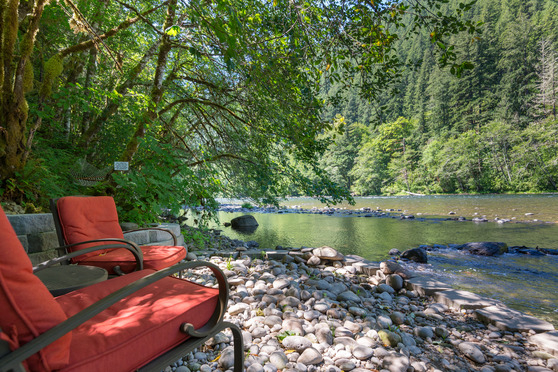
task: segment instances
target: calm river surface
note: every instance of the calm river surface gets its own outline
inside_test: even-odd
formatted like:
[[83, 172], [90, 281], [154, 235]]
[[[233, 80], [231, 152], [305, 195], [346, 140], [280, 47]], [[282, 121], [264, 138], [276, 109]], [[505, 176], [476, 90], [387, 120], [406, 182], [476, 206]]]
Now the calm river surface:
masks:
[[[415, 214], [416, 220], [401, 220], [397, 218], [374, 218], [312, 214], [284, 213], [252, 213], [260, 224], [253, 234], [241, 234], [229, 228], [221, 227], [224, 234], [232, 238], [258, 241], [261, 248], [273, 248], [278, 245], [295, 247], [306, 246], [313, 247], [329, 245], [346, 254], [356, 254], [373, 261], [386, 260], [390, 249], [396, 248], [401, 251], [425, 244], [459, 244], [475, 241], [496, 241], [505, 242], [510, 245], [558, 249], [558, 223], [548, 223], [558, 221], [558, 194], [542, 195], [425, 196], [421, 197], [378, 197], [356, 198], [356, 206], [341, 205], [336, 207], [355, 209], [367, 207], [374, 209], [394, 209], [391, 215], [395, 217], [403, 212]], [[429, 253], [429, 264], [423, 266], [426, 271], [460, 289], [464, 289], [503, 301], [509, 306], [548, 320], [558, 327], [558, 256], [544, 256], [540, 257], [506, 254], [500, 257], [474, 257], [449, 249]], [[298, 206], [307, 209], [324, 207], [316, 200], [308, 198], [294, 198], [281, 203], [288, 207]], [[495, 222], [479, 223], [470, 222], [470, 218], [483, 216], [490, 220], [497, 218], [524, 222], [499, 224]], [[447, 217], [450, 212], [466, 217], [469, 221], [443, 221], [439, 217]], [[243, 213], [218, 212], [220, 221], [226, 222]]]

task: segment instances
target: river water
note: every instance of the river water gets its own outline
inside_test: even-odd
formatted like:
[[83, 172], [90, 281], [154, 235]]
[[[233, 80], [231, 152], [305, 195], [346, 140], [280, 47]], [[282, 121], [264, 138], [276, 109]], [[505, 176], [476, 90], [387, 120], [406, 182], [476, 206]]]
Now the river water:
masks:
[[[558, 206], [558, 194], [542, 195], [425, 196], [421, 197], [379, 197], [357, 198], [355, 206], [342, 205], [337, 207], [354, 209], [365, 208], [388, 210], [393, 218], [381, 218], [339, 214], [334, 215], [289, 213], [253, 213], [260, 226], [251, 234], [243, 234], [229, 228], [220, 227], [228, 237], [246, 240], [255, 240], [265, 249], [274, 248], [278, 245], [294, 247], [330, 245], [345, 254], [356, 254], [373, 261], [380, 261], [389, 258], [388, 251], [394, 247], [401, 251], [421, 245], [445, 244], [459, 244], [476, 241], [495, 241], [504, 242], [511, 246], [522, 246], [558, 249]], [[429, 265], [422, 265], [421, 269], [459, 289], [464, 289], [502, 301], [511, 307], [547, 320], [558, 326], [558, 256], [533, 256], [508, 254], [498, 257], [477, 257], [463, 254], [450, 248], [429, 253]], [[312, 198], [294, 198], [281, 203], [288, 207], [298, 206], [307, 209], [324, 207]], [[226, 222], [243, 213], [218, 212], [220, 221]], [[478, 223], [471, 222], [471, 217], [485, 217], [492, 222]], [[451, 212], [451, 217], [462, 216], [469, 221], [445, 221]], [[399, 219], [401, 213], [416, 215], [414, 219]], [[496, 218], [513, 220], [503, 224], [494, 222]]]

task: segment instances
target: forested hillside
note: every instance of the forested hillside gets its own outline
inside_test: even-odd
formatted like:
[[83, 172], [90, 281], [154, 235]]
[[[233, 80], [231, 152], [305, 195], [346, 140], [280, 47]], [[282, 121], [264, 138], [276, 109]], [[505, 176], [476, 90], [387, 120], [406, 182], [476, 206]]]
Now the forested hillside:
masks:
[[[463, 71], [460, 78], [438, 67], [428, 31], [414, 38], [400, 41], [396, 48], [398, 58], [407, 65], [399, 79], [392, 81], [394, 90], [373, 101], [361, 95], [356, 88], [346, 93], [342, 105], [327, 107], [325, 115], [343, 129], [343, 135], [337, 136], [322, 158], [322, 163], [335, 180], [359, 195], [410, 192], [427, 193], [556, 191], [558, 181], [558, 154], [556, 108], [558, 93], [558, 3], [554, 0], [479, 0], [464, 17], [475, 22], [483, 22], [481, 35], [472, 43], [468, 43], [469, 34], [458, 34], [443, 48], [451, 48], [459, 56], [473, 63], [475, 67]], [[329, 94], [334, 94], [343, 84], [328, 85]], [[452, 0], [440, 11], [448, 11], [459, 5]]]

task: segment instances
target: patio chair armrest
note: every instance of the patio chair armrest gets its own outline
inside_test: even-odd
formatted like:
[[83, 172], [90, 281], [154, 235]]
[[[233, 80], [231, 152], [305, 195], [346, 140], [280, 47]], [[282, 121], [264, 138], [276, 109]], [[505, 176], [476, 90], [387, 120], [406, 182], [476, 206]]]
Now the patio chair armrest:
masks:
[[[147, 286], [170, 275], [201, 266], [207, 266], [215, 273], [218, 278], [219, 284], [219, 303], [218, 308], [213, 315], [210, 321], [218, 314], [220, 320], [224, 314], [228, 300], [228, 284], [222, 271], [214, 263], [197, 261], [181, 263], [153, 273], [125, 286], [102, 299], [40, 335], [19, 348], [0, 358], [0, 372], [9, 371], [18, 368], [23, 361], [93, 317], [122, 299]], [[224, 288], [220, 283], [224, 279]]]
[[108, 238], [106, 239], [100, 239], [81, 242], [60, 247], [65, 249], [72, 246], [90, 243], [107, 242], [107, 243], [114, 242], [120, 244], [105, 244], [86, 248], [40, 263], [32, 269], [34, 273], [81, 255], [99, 250], [123, 248], [129, 250], [134, 256], [136, 260], [136, 271], [143, 269], [143, 254], [139, 246], [133, 242], [122, 239], [112, 238]]
[[124, 231], [123, 232], [124, 235], [128, 233], [140, 231], [157, 230], [166, 232], [170, 234], [173, 240], [173, 245], [176, 246], [177, 244], [177, 240], [176, 236], [171, 230], [163, 228], [155, 227], [151, 227], [147, 228], [143, 228], [130, 230]]
[[208, 262], [200, 261], [194, 262], [190, 269], [205, 266], [211, 269], [218, 282], [219, 296], [218, 304], [209, 321], [202, 327], [196, 330], [193, 325], [189, 323], [182, 323], [181, 331], [191, 336], [200, 338], [209, 336], [209, 335], [217, 333], [219, 326], [222, 321], [227, 309], [229, 292], [229, 285], [225, 275], [219, 268]]

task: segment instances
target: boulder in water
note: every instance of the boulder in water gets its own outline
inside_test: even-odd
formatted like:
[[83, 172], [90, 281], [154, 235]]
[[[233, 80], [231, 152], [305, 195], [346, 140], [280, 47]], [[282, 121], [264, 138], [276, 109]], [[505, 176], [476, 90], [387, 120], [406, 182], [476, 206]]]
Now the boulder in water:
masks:
[[402, 253], [401, 258], [410, 260], [419, 263], [427, 263], [427, 253], [425, 249], [418, 247], [420, 248], [415, 248], [407, 250]]
[[249, 227], [260, 226], [259, 225], [253, 215], [244, 215], [235, 218], [231, 220], [231, 224], [233, 228], [244, 228]]
[[506, 243], [502, 242], [471, 242], [458, 246], [457, 249], [465, 251], [471, 254], [483, 256], [493, 256], [500, 255], [504, 253], [508, 252], [508, 247]]

